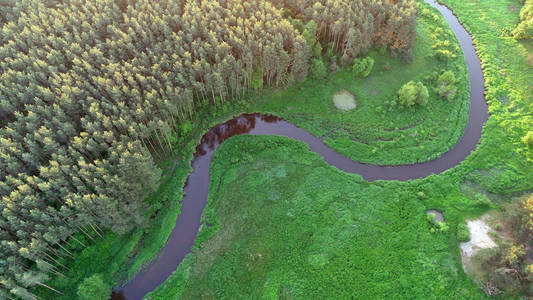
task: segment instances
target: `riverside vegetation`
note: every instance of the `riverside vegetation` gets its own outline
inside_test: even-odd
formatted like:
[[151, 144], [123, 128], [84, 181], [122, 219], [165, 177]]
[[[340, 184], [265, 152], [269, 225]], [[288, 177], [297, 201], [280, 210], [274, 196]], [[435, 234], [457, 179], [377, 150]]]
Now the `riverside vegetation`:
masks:
[[[460, 136], [467, 116], [467, 82], [462, 56], [442, 19], [423, 4], [416, 27], [416, 5], [409, 1], [388, 2], [367, 7], [360, 1], [350, 11], [343, 0], [339, 6], [328, 6], [328, 1], [282, 2], [287, 4], [261, 1], [196, 2], [94, 1], [89, 3], [45, 1], [3, 1], [1, 13], [2, 100], [2, 201], [2, 255], [1, 292], [23, 298], [48, 297], [73, 299], [89, 287], [114, 286], [118, 279], [127, 279], [156, 254], [170, 233], [179, 209], [180, 190], [190, 169], [189, 164], [196, 139], [205, 129], [237, 112], [255, 110], [276, 113], [319, 136], [328, 134], [327, 144], [355, 160], [391, 164], [424, 161], [450, 148]], [[359, 295], [405, 296], [438, 294], [474, 298], [482, 294], [460, 269], [455, 230], [430, 234], [423, 212], [426, 207], [442, 210], [453, 230], [464, 218], [486, 211], [469, 193], [477, 189], [505, 198], [505, 194], [531, 189], [531, 153], [526, 137], [531, 124], [527, 66], [523, 49], [506, 40], [514, 57], [482, 54], [483, 61], [516, 75], [517, 90], [497, 73], [487, 75], [492, 116], [479, 149], [460, 166], [444, 174], [406, 183], [390, 182], [365, 183], [357, 175], [347, 175], [329, 167], [298, 143], [275, 137], [240, 137], [231, 139], [217, 151], [211, 179], [227, 182], [217, 194], [211, 193], [205, 217], [216, 226], [201, 231], [196, 248], [169, 281], [154, 293], [154, 297], [205, 295], [323, 296], [354, 292], [340, 284], [365, 284]], [[404, 109], [395, 105], [395, 93], [409, 80], [424, 82], [430, 95], [428, 105]], [[356, 96], [358, 108], [351, 112], [336, 112], [330, 96], [344, 88]], [[350, 61], [368, 54], [375, 62], [366, 78], [355, 79]], [[440, 77], [449, 69], [458, 75], [456, 98], [448, 102]], [[347, 272], [329, 286], [312, 283], [319, 278], [327, 279], [340, 266]], [[501, 84], [507, 88], [510, 114], [498, 110]], [[250, 288], [265, 278], [269, 283], [263, 291]], [[232, 220], [250, 230], [220, 226]], [[284, 243], [278, 237], [282, 223], [288, 226]], [[306, 214], [299, 224], [287, 225], [298, 214]], [[241, 282], [232, 282], [229, 276], [251, 276]], [[286, 254], [287, 261], [270, 255], [276, 251]], [[426, 253], [413, 246], [412, 240], [420, 241]], [[66, 42], [74, 46], [65, 53], [59, 51]], [[253, 172], [240, 183], [233, 181], [247, 172]], [[510, 132], [503, 130], [510, 120], [514, 125]], [[379, 249], [379, 256], [371, 256], [369, 249]], [[268, 171], [271, 176], [254, 170], [254, 166]], [[257, 188], [265, 189], [263, 194], [250, 192]], [[309, 80], [298, 84], [310, 70]], [[382, 142], [393, 136], [392, 146]], [[244, 198], [228, 197], [233, 191]], [[375, 231], [383, 237], [372, 241]], [[366, 226], [354, 221], [366, 219]], [[229, 175], [220, 172], [227, 167]], [[433, 118], [443, 123], [429, 122]]]

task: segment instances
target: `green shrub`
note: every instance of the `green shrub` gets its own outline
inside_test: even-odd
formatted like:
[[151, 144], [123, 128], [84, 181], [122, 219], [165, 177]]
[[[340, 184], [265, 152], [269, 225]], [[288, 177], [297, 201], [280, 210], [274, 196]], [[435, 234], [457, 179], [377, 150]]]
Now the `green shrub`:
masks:
[[485, 195], [479, 193], [475, 195], [474, 200], [475, 205], [479, 207], [490, 207], [492, 204], [491, 200]]
[[430, 232], [434, 233], [437, 232], [443, 232], [441, 233], [447, 232], [449, 228], [447, 224], [445, 222], [437, 221], [435, 218], [435, 214], [433, 213], [429, 213], [428, 215], [427, 213], [426, 219], [428, 222], [430, 226]]
[[525, 4], [521, 10], [520, 15], [521, 22], [517, 26], [512, 32], [515, 39], [533, 39], [533, 0], [526, 0]]
[[94, 274], [94, 275], [85, 279], [78, 287], [77, 293], [78, 299], [83, 300], [108, 300], [111, 293], [111, 288], [104, 283], [103, 276], [102, 274]]
[[334, 48], [332, 48], [333, 46], [328, 45], [327, 49], [324, 55], [325, 60], [326, 59], [330, 59], [335, 56], [335, 52]]
[[439, 49], [435, 51], [435, 58], [440, 61], [447, 61], [450, 59], [456, 58], [456, 55], [451, 51], [447, 49]]
[[337, 63], [337, 58], [334, 56], [333, 55], [330, 59], [329, 69], [328, 70], [330, 74], [331, 74], [335, 73], [339, 71], [339, 67]]
[[438, 77], [437, 81], [437, 85], [434, 90], [440, 96], [444, 98], [449, 101], [453, 100], [455, 97], [457, 93], [456, 80], [454, 73], [450, 71], [445, 71]]
[[359, 75], [364, 78], [368, 76], [371, 72], [375, 62], [373, 58], [369, 57], [365, 57], [365, 58], [356, 59], [354, 62], [352, 69], [355, 76], [359, 76]]
[[523, 138], [522, 140], [528, 149], [533, 149], [533, 131], [529, 131]]
[[408, 83], [403, 85], [398, 92], [397, 104], [401, 105], [405, 107], [411, 107], [417, 104], [423, 106], [427, 105], [429, 97], [429, 93], [426, 87], [420, 82], [409, 81]]
[[311, 76], [316, 79], [318, 79], [323, 78], [327, 76], [327, 70], [322, 60], [320, 59], [312, 59], [311, 62]]
[[316, 43], [313, 47], [313, 51], [312, 56], [318, 58], [320, 58], [323, 50], [322, 46], [320, 42], [316, 42]]
[[459, 242], [466, 242], [470, 240], [470, 233], [468, 228], [466, 224], [462, 223], [457, 226], [457, 238]]
[[252, 88], [255, 90], [261, 90], [263, 87], [263, 69], [260, 67], [259, 67], [253, 72], [252, 76], [251, 81]]
[[311, 49], [314, 46], [317, 41], [316, 33], [318, 27], [315, 21], [311, 20], [305, 26], [303, 30], [302, 35]]

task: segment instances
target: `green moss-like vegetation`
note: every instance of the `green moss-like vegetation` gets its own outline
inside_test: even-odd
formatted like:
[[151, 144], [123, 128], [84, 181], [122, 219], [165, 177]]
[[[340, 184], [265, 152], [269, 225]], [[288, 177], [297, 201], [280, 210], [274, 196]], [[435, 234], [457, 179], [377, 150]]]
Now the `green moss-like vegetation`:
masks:
[[470, 240], [470, 233], [468, 228], [466, 224], [462, 223], [461, 223], [457, 225], [457, 231], [456, 236], [457, 234], [457, 240], [460, 242], [466, 242]]
[[481, 297], [481, 292], [462, 272], [456, 238], [453, 232], [433, 229], [434, 225], [427, 221], [425, 210], [430, 207], [435, 207], [444, 212], [448, 224], [455, 225], [466, 216], [480, 212], [473, 200], [458, 193], [457, 174], [403, 183], [395, 182], [366, 183], [357, 175], [347, 174], [327, 165], [318, 155], [309, 151], [304, 144], [281, 137], [236, 136], [230, 139], [216, 150], [211, 168], [211, 180], [208, 206], [204, 213], [204, 221], [214, 226], [202, 227], [195, 248], [169, 280], [152, 294], [152, 299], [245, 298], [276, 298], [281, 294], [298, 298], [413, 298], [426, 298], [436, 295], [445, 298], [473, 299]]

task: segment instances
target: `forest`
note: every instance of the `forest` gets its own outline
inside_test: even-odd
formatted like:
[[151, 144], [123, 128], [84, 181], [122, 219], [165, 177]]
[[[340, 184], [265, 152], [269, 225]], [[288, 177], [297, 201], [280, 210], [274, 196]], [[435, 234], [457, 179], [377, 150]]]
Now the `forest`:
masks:
[[180, 125], [190, 119], [200, 109], [210, 106], [216, 107], [246, 98], [250, 94], [268, 87], [284, 87], [306, 79], [312, 60], [332, 50], [340, 57], [339, 64], [351, 65], [355, 58], [374, 48], [385, 47], [392, 53], [409, 58], [415, 35], [417, 9], [413, 1], [268, 1], [74, 0], [63, 1], [1, 0], [0, 5], [0, 136], [1, 141], [0, 178], [0, 245], [0, 298], [36, 299], [31, 289], [39, 285], [60, 294], [64, 292], [46, 284], [49, 276], [64, 276], [68, 268], [62, 262], [73, 255], [70, 250], [73, 243], [83, 247], [94, 239], [104, 238], [109, 231], [122, 235], [145, 224], [148, 207], [145, 199], [158, 188], [162, 172], [157, 165], [158, 161], [180, 149]]

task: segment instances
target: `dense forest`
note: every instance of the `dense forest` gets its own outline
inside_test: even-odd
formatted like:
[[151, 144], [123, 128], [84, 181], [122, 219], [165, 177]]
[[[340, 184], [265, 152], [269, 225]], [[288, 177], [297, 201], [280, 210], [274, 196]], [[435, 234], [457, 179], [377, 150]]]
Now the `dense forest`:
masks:
[[86, 244], [75, 236], [102, 237], [108, 229], [121, 234], [144, 224], [147, 206], [144, 199], [157, 189], [161, 172], [155, 164], [161, 157], [173, 153], [181, 122], [190, 118], [198, 107], [242, 99], [252, 91], [268, 87], [282, 87], [306, 78], [311, 57], [320, 57], [322, 52], [335, 51], [342, 63], [347, 65], [373, 47], [386, 47], [393, 53], [408, 56], [414, 39], [417, 13], [414, 1], [305, 1], [219, 0], [215, 1], [141, 0], [46, 0], [0, 0], [0, 197], [0, 298], [37, 298], [30, 292], [33, 286], [55, 289], [45, 284], [48, 276], [64, 276], [62, 258], [73, 256], [64, 245], [70, 243]]

